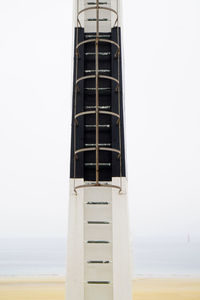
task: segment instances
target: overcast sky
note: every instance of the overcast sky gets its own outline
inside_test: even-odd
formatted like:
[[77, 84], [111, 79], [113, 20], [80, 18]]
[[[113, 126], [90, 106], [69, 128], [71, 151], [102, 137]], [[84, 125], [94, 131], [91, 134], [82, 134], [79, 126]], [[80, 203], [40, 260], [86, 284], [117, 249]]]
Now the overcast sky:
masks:
[[[124, 1], [123, 19], [124, 23], [123, 41], [124, 39], [126, 129], [130, 210], [131, 228], [135, 235], [155, 236], [160, 235], [200, 235], [200, 17], [200, 0], [140, 0]], [[0, 0], [0, 237], [62, 237], [66, 235], [70, 139], [72, 68], [72, 0]]]

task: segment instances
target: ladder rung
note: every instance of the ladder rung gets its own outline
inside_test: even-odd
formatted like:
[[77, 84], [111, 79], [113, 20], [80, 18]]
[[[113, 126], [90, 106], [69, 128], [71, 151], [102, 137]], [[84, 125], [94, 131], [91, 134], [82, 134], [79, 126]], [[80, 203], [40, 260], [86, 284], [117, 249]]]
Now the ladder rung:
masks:
[[[111, 163], [99, 163], [98, 165], [102, 167], [110, 167], [111, 165]], [[96, 163], [85, 163], [84, 165], [87, 167], [91, 167], [96, 166]]]
[[[100, 125], [97, 127], [102, 128], [110, 128], [110, 125], [108, 124], [104, 125]], [[96, 128], [96, 125], [85, 125], [86, 128]]]
[[[111, 35], [109, 34], [101, 34], [100, 32], [99, 37], [100, 38], [111, 38]], [[94, 34], [85, 34], [85, 38], [96, 38], [96, 33]]]
[[[110, 70], [108, 69], [102, 69], [98, 71], [100, 72], [98, 73], [110, 73]], [[97, 71], [95, 70], [85, 70], [86, 75], [87, 74], [94, 73]]]
[[[111, 106], [98, 106], [99, 109], [107, 109], [107, 110], [111, 108]], [[85, 109], [94, 109], [97, 107], [95, 106], [85, 106]]]
[[[101, 147], [110, 147], [111, 145], [111, 143], [99, 143], [98, 146]], [[90, 143], [89, 144], [85, 144], [85, 147], [96, 147], [96, 144]]]
[[[105, 2], [99, 2], [99, 5], [107, 5], [109, 3]], [[88, 5], [96, 5], [96, 2], [87, 2]]]
[[[111, 21], [107, 18], [99, 18], [98, 20], [101, 22]], [[97, 21], [97, 19], [95, 18], [88, 18], [87, 21], [92, 22], [93, 21]]]
[[86, 204], [91, 205], [109, 205], [109, 202], [86, 202]]
[[95, 261], [96, 260], [92, 261], [89, 261], [86, 263], [91, 264], [108, 264], [111, 262], [109, 261], [97, 261], [99, 260]]
[[[106, 87], [102, 88], [98, 88], [99, 91], [109, 91], [112, 89], [109, 87]], [[84, 88], [85, 90], [90, 91], [96, 91], [96, 88]]]
[[109, 241], [97, 240], [90, 240], [86, 242], [89, 244], [109, 244], [110, 242]]
[[91, 284], [110, 284], [110, 282], [108, 281], [89, 281], [86, 283]]
[[[98, 55], [101, 56], [107, 56], [111, 55], [111, 52], [99, 52]], [[93, 52], [88, 52], [84, 54], [87, 56], [91, 56], [89, 55], [94, 56], [97, 54]]]
[[89, 221], [86, 223], [96, 225], [109, 225], [110, 223], [111, 222], [99, 221]]

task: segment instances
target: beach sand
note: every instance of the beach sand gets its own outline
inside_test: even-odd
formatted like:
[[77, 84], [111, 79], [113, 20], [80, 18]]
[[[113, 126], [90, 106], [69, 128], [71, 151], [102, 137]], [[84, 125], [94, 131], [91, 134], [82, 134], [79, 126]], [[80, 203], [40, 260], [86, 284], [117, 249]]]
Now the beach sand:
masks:
[[[64, 278], [45, 278], [41, 279], [33, 278], [20, 278], [22, 279], [14, 278], [7, 278], [3, 279], [0, 279], [0, 300], [65, 300], [65, 285]], [[134, 279], [133, 282], [133, 299], [136, 300], [200, 300], [200, 279], [140, 279]]]
[[63, 278], [6, 278], [4, 279], [0, 279], [0, 300], [58, 300], [65, 299], [65, 282]]
[[200, 279], [137, 279], [133, 281], [133, 299], [136, 300], [200, 300]]

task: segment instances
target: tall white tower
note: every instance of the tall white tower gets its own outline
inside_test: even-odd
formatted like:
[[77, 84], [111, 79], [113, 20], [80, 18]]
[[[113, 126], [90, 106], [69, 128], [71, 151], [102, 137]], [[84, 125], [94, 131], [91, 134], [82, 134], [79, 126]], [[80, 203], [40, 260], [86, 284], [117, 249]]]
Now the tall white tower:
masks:
[[131, 281], [128, 212], [127, 197], [127, 185], [125, 163], [122, 74], [121, 49], [121, 29], [120, 0], [75, 0], [74, 63], [72, 114], [71, 157], [69, 212], [67, 260], [67, 277], [66, 300], [131, 300]]

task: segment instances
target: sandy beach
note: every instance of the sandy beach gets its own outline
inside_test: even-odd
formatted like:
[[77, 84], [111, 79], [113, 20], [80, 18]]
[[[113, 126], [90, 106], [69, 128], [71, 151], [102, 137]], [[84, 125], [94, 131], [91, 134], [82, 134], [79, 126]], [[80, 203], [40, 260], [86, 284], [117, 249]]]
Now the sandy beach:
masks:
[[65, 283], [64, 278], [5, 278], [0, 280], [0, 300], [58, 300], [65, 299]]
[[[65, 283], [64, 278], [0, 278], [0, 299], [3, 300], [63, 300], [65, 299]], [[200, 279], [134, 279], [133, 282], [133, 299], [136, 300], [200, 300]]]
[[136, 300], [200, 300], [200, 279], [137, 279], [133, 281], [133, 299]]

